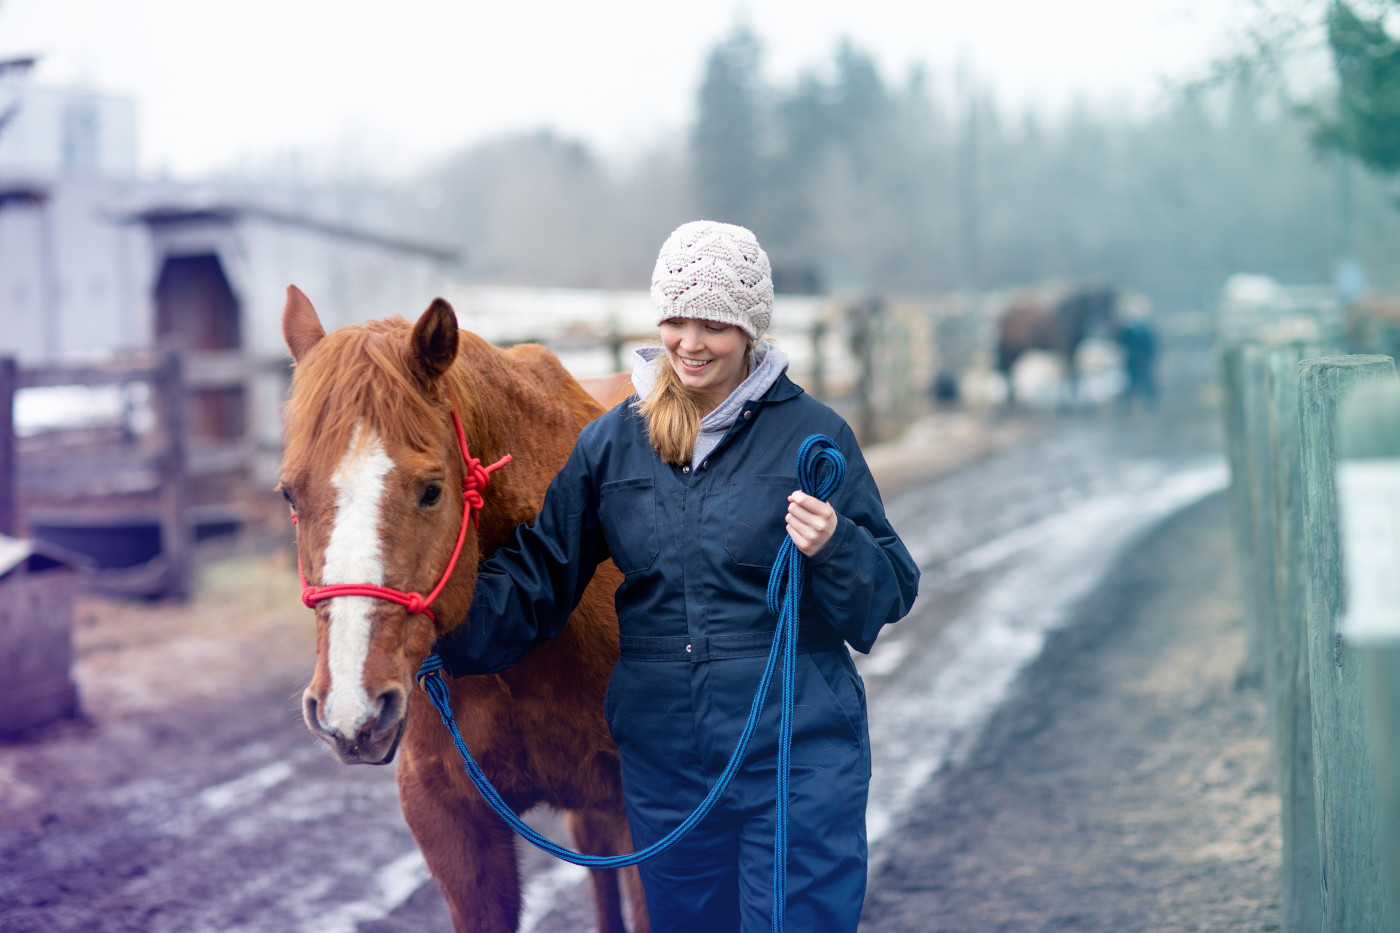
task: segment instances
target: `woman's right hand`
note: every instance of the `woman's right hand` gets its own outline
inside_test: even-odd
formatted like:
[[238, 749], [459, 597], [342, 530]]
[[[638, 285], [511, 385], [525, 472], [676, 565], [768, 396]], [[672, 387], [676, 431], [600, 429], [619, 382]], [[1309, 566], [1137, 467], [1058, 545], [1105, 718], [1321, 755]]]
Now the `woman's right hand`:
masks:
[[789, 504], [786, 519], [787, 532], [790, 538], [801, 553], [810, 558], [820, 552], [833, 536], [837, 526], [837, 514], [830, 503], [796, 489], [788, 498]]

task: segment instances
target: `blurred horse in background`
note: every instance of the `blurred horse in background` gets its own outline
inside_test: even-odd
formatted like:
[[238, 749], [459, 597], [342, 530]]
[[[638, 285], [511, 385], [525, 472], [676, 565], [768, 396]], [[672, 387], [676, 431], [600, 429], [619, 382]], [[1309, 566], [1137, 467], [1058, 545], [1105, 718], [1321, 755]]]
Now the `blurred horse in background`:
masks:
[[1108, 285], [1086, 284], [1055, 293], [1047, 292], [1023, 293], [1012, 299], [1002, 312], [997, 323], [997, 369], [1005, 379], [1007, 407], [1013, 407], [1016, 402], [1012, 370], [1018, 359], [1026, 352], [1036, 350], [1049, 352], [1061, 359], [1070, 403], [1074, 403], [1078, 396], [1079, 373], [1076, 355], [1081, 343], [1091, 335], [1115, 336], [1118, 329], [1117, 309], [1118, 297], [1115, 289]]

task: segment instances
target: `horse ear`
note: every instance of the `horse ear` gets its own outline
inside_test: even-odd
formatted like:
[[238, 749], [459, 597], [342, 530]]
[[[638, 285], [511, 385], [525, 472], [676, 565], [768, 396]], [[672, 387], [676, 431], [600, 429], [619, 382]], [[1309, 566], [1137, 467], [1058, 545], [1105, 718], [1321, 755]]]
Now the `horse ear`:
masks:
[[287, 297], [282, 320], [282, 328], [284, 339], [295, 361], [300, 362], [309, 351], [326, 335], [315, 310], [307, 296], [293, 284], [287, 287]]
[[414, 361], [425, 383], [430, 385], [447, 372], [455, 360], [458, 348], [458, 325], [454, 310], [448, 302], [441, 298], [435, 298], [414, 327], [412, 335], [412, 344], [414, 351]]

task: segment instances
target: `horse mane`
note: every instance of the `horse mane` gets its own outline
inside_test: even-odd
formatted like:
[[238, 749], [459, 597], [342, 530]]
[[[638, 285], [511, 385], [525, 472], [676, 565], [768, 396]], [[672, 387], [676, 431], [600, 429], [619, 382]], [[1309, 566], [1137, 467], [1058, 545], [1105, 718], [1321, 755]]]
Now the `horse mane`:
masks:
[[287, 429], [282, 469], [293, 474], [311, 463], [335, 461], [342, 457], [360, 425], [424, 454], [440, 449], [449, 405], [457, 410], [473, 454], [487, 464], [510, 452], [519, 463], [509, 473], [513, 475], [529, 461], [553, 473], [563, 461], [579, 428], [604, 410], [568, 373], [555, 356], [542, 346], [524, 344], [504, 351], [471, 332], [459, 330], [457, 358], [441, 383], [426, 387], [418, 376], [411, 339], [412, 324], [396, 316], [339, 328], [321, 339], [294, 370], [293, 389], [285, 409]]
[[287, 425], [298, 424], [311, 428], [287, 432], [283, 459], [284, 469], [295, 470], [300, 464], [342, 456], [360, 423], [383, 436], [402, 437], [412, 449], [425, 452], [432, 450], [440, 438], [433, 400], [417, 382], [408, 360], [410, 323], [396, 316], [340, 328], [323, 338], [294, 370], [293, 389], [285, 409]]

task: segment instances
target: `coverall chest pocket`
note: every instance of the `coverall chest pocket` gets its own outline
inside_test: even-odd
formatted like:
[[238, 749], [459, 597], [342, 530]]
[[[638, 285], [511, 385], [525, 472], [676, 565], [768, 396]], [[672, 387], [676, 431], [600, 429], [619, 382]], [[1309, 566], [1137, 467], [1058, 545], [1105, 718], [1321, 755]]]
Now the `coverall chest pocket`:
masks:
[[625, 574], [647, 569], [655, 561], [658, 552], [657, 507], [653, 481], [650, 477], [608, 482], [599, 489], [599, 511], [609, 549], [614, 563]]
[[727, 489], [725, 524], [725, 548], [731, 560], [741, 566], [771, 568], [786, 535], [787, 496], [799, 486], [796, 476], [774, 475], [755, 475], [731, 481]]

